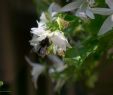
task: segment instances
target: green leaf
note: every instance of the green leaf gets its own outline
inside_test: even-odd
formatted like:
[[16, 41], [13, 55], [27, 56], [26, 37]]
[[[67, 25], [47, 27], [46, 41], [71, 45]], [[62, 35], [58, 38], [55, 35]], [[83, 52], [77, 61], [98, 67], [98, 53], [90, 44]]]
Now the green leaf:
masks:
[[0, 86], [4, 85], [3, 84], [3, 81], [0, 81]]

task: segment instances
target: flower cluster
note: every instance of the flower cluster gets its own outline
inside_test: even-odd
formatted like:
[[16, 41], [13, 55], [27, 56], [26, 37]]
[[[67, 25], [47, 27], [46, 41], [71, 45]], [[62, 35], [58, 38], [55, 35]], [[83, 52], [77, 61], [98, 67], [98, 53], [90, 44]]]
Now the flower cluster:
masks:
[[[58, 53], [56, 52], [60, 53], [66, 51], [66, 47], [70, 47], [70, 45], [64, 35], [62, 31], [60, 30], [50, 31], [52, 30], [47, 29], [46, 23], [47, 19], [45, 14], [43, 12], [40, 18], [41, 18], [41, 20], [39, 23], [37, 20], [38, 26], [37, 28], [32, 28], [31, 31], [32, 35], [33, 33], [33, 37], [31, 41], [30, 40], [30, 44], [34, 47], [35, 51], [39, 53], [40, 54], [45, 56], [46, 52], [45, 50], [51, 45], [53, 45], [54, 50], [54, 54]], [[45, 48], [42, 50], [41, 52], [41, 48]], [[43, 16], [43, 20], [42, 18]]]
[[[60, 72], [64, 70], [64, 69], [68, 66], [64, 65], [64, 62], [56, 56], [54, 55], [50, 56], [52, 55], [49, 53], [48, 54], [49, 48], [53, 47], [52, 48], [52, 52], [53, 50], [52, 54], [58, 54], [60, 56], [64, 56], [64, 52], [65, 52], [67, 47], [69, 48], [71, 47], [70, 44], [69, 44], [67, 39], [64, 35], [64, 34], [59, 27], [60, 27], [60, 26], [55, 30], [53, 30], [49, 29], [47, 24], [51, 22], [55, 22], [54, 21], [59, 24], [60, 24], [58, 20], [60, 19], [56, 17], [57, 11], [56, 13], [56, 9], [60, 9], [60, 8], [57, 4], [53, 3], [49, 7], [47, 15], [45, 12], [42, 13], [40, 17], [40, 21], [37, 21], [38, 27], [35, 28], [31, 28], [31, 32], [33, 35], [32, 39], [30, 41], [30, 45], [34, 46], [33, 47], [33, 49], [39, 56], [44, 57], [47, 55], [48, 59], [53, 60], [53, 63], [56, 63], [54, 64], [50, 67], [48, 72], [51, 74], [55, 72]], [[33, 80], [35, 87], [36, 88], [37, 88], [37, 84], [36, 83], [39, 75], [45, 71], [46, 69], [46, 65], [31, 62], [29, 58], [26, 57], [27, 62], [33, 67], [31, 74], [32, 73]]]

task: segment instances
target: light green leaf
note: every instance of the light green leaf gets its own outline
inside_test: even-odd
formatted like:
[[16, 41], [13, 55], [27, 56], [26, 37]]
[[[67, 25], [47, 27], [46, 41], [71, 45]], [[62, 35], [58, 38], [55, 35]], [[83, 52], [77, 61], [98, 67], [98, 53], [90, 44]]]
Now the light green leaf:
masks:
[[3, 84], [3, 81], [0, 81], [0, 86], [4, 85]]

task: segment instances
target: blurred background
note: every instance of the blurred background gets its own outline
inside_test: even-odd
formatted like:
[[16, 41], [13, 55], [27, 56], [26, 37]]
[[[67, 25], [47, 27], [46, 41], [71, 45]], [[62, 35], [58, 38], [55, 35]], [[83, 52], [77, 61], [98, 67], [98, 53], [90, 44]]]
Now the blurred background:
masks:
[[[31, 69], [28, 63], [26, 62], [24, 57], [30, 53], [31, 47], [29, 44], [29, 41], [31, 38], [30, 30], [32, 26], [33, 27], [37, 26], [36, 21], [41, 11], [47, 9], [48, 5], [55, 0], [39, 0], [35, 1], [31, 0], [0, 0], [0, 80], [3, 80], [4, 84], [4, 85], [0, 87], [0, 95], [55, 95], [52, 90], [52, 85], [51, 80], [47, 77], [41, 75], [38, 81], [39, 89], [40, 90], [36, 90], [33, 85], [31, 78], [30, 71]], [[62, 89], [61, 94], [62, 95], [113, 95], [113, 64], [107, 64], [100, 71], [98, 80], [95, 85], [95, 88], [86, 90], [82, 87], [81, 86], [76, 84], [77, 85], [66, 86]], [[64, 4], [65, 3], [64, 1], [56, 0], [56, 2]], [[106, 61], [103, 56], [103, 62], [105, 62]], [[8, 92], [1, 92], [3, 91], [10, 91]], [[38, 6], [36, 8], [36, 2]], [[85, 93], [88, 92], [87, 94]]]

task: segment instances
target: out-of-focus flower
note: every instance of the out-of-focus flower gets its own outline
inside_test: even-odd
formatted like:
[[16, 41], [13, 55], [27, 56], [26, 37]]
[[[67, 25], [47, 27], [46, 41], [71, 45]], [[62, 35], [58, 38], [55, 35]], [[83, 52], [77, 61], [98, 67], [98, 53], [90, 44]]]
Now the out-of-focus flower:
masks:
[[32, 78], [35, 88], [37, 88], [37, 80], [40, 74], [43, 73], [46, 67], [43, 65], [31, 62], [31, 60], [27, 57], [25, 57], [26, 61], [32, 66], [32, 71], [31, 72]]
[[[50, 61], [52, 62], [52, 64], [48, 69], [50, 75], [57, 72], [61, 72], [67, 68], [67, 67], [66, 63], [65, 65], [63, 61], [56, 56], [54, 55], [49, 55], [47, 56]], [[37, 86], [37, 82], [39, 75], [45, 71], [46, 70], [46, 66], [41, 64], [31, 62], [31, 60], [27, 57], [25, 57], [26, 61], [32, 66], [32, 71], [31, 72], [32, 78], [35, 88], [39, 88]], [[59, 84], [60, 81], [58, 80], [56, 87], [57, 89], [60, 85], [60, 88], [64, 83], [63, 84]], [[53, 81], [55, 81], [54, 78]]]
[[93, 13], [101, 15], [111, 15], [107, 17], [107, 18], [103, 23], [99, 31], [98, 35], [102, 35], [111, 30], [112, 30], [113, 26], [113, 0], [105, 0], [106, 4], [110, 7], [108, 8], [92, 8]]
[[58, 12], [61, 8], [58, 4], [53, 2], [50, 6], [49, 5], [48, 11], [51, 15], [51, 17], [54, 17]]
[[[61, 59], [54, 55], [50, 55], [49, 54], [48, 59], [52, 61], [53, 65], [50, 67], [49, 72], [50, 75], [56, 73], [56, 72], [59, 73], [64, 71], [67, 67], [66, 63], [65, 65], [64, 63]], [[57, 82], [56, 83], [54, 90], [57, 91], [65, 84], [66, 80], [66, 78], [65, 80], [63, 75], [62, 74], [58, 80], [57, 80], [53, 78], [52, 79], [53, 82]]]
[[[60, 12], [68, 12], [68, 11], [74, 12], [75, 15], [81, 18], [81, 19], [87, 19], [88, 17], [92, 19], [94, 19], [95, 18], [93, 12], [92, 12], [91, 8], [95, 2], [94, 0], [76, 0], [76, 1], [74, 1], [64, 6], [63, 8], [61, 8]], [[75, 11], [75, 12], [74, 12]]]
[[48, 59], [51, 60], [51, 61], [53, 64], [49, 70], [49, 72], [50, 74], [56, 72], [61, 72], [68, 67], [66, 66], [68, 65], [64, 64], [64, 63], [61, 59], [54, 55], [48, 55]]

